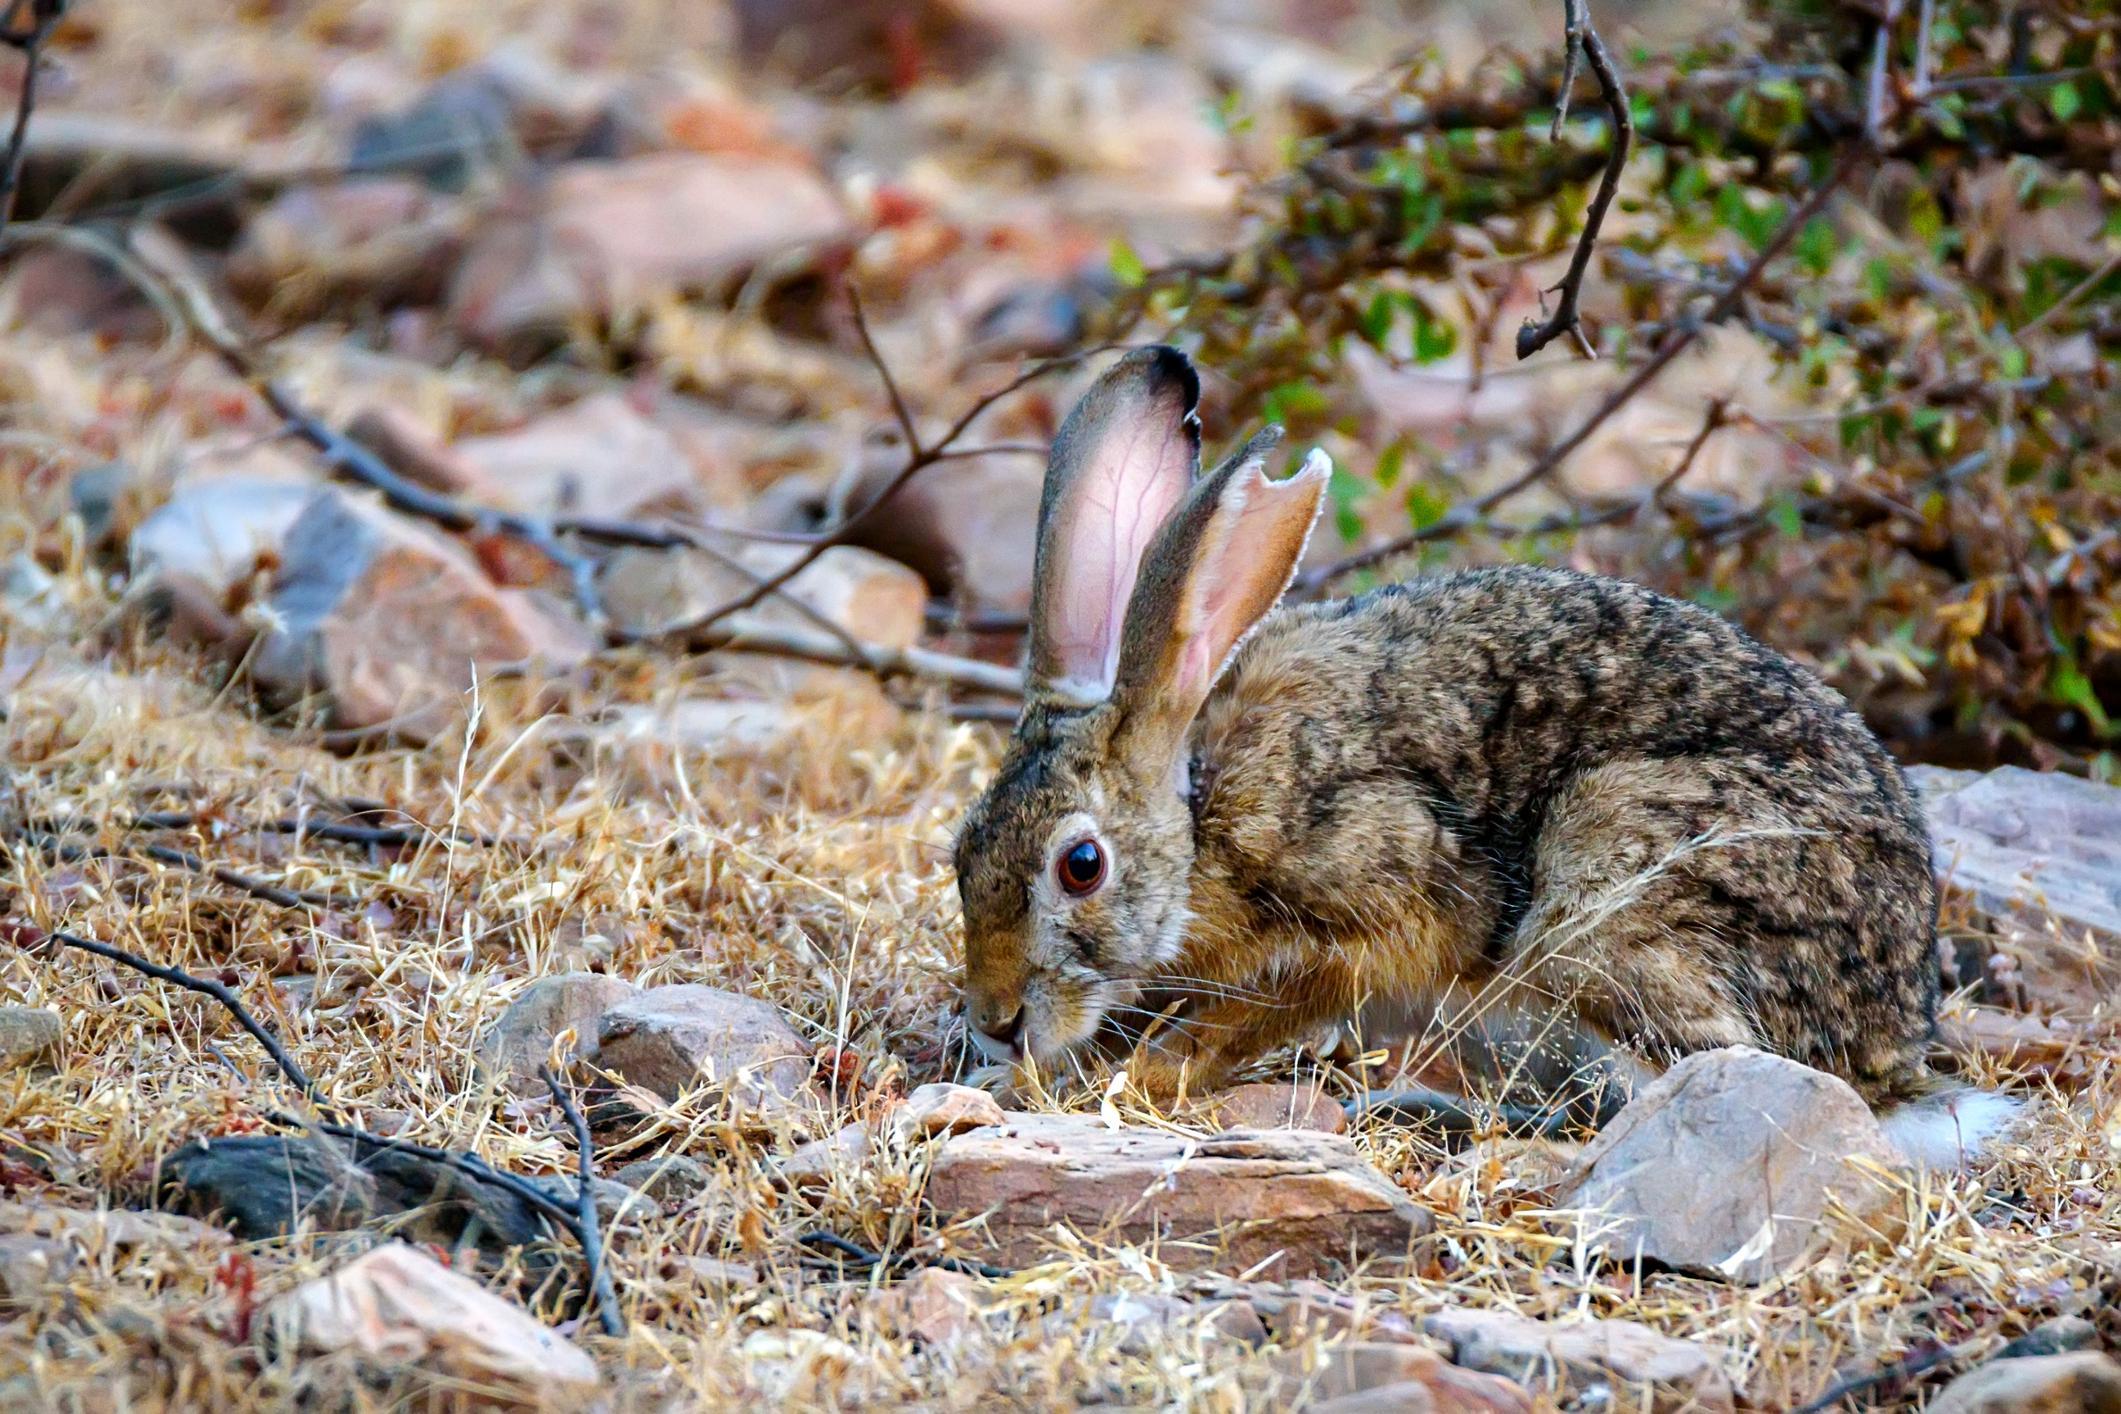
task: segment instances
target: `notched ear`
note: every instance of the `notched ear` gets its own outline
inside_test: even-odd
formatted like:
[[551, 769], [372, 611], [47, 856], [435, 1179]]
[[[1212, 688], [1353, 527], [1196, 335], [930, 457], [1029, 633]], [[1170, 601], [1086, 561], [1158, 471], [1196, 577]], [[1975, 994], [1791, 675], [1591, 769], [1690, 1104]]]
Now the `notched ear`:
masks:
[[1297, 474], [1277, 482], [1266, 477], [1265, 461], [1282, 436], [1279, 427], [1268, 427], [1199, 483], [1151, 546], [1126, 619], [1115, 697], [1126, 705], [1130, 728], [1151, 755], [1174, 751], [1239, 645], [1272, 609], [1292, 579], [1322, 505], [1332, 463], [1322, 450], [1313, 450]]
[[1186, 494], [1199, 469], [1198, 378], [1186, 357], [1173, 347], [1159, 346], [1130, 352], [1102, 376], [1071, 412], [1055, 439], [1041, 506], [1033, 581], [1030, 644], [1031, 698], [1085, 705], [1105, 700], [1114, 682], [1122, 623], [1147, 546]]

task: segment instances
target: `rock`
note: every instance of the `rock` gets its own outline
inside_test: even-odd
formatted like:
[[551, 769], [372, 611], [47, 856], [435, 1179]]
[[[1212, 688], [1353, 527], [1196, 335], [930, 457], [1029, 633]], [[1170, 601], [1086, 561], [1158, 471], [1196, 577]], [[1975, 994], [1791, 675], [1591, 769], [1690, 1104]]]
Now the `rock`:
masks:
[[63, 1023], [57, 1012], [49, 1009], [18, 1006], [0, 1006], [0, 1070], [12, 1070], [56, 1061], [64, 1037]]
[[129, 549], [134, 580], [181, 577], [205, 586], [218, 599], [278, 555], [292, 529], [319, 491], [313, 482], [266, 477], [230, 476], [198, 480], [182, 487], [134, 530]]
[[1909, 771], [1930, 815], [1935, 868], [1948, 893], [1969, 897], [1977, 910], [2006, 925], [2005, 953], [2011, 955], [2029, 998], [2066, 1014], [2080, 1014], [2121, 985], [2121, 789], [2070, 776], [2005, 767], [1980, 775], [1917, 767]]
[[983, 1126], [1004, 1124], [1008, 1117], [992, 1094], [980, 1089], [950, 1083], [931, 1083], [917, 1087], [891, 1115], [892, 1132], [902, 1142], [911, 1142], [939, 1135], [952, 1135]]
[[858, 1123], [845, 1126], [829, 1136], [802, 1144], [774, 1163], [774, 1177], [783, 1186], [798, 1192], [810, 1192], [829, 1188], [836, 1173], [865, 1164], [875, 1151], [876, 1136], [868, 1125]]
[[1240, 1085], [1202, 1100], [1202, 1105], [1214, 1122], [1230, 1129], [1305, 1129], [1330, 1134], [1344, 1133], [1348, 1118], [1340, 1103], [1315, 1085], [1301, 1082], [1273, 1082]]
[[683, 757], [698, 757], [713, 761], [774, 758], [792, 754], [795, 747], [812, 738], [820, 724], [814, 714], [791, 702], [685, 698], [666, 704], [616, 708], [579, 735], [576, 743], [616, 780], [654, 785], [679, 779]]
[[2099, 1328], [2094, 1322], [2081, 1316], [2065, 1315], [2045, 1320], [2029, 1332], [2008, 1342], [1994, 1357], [1998, 1359], [2053, 1355], [2098, 1348], [2099, 1342]]
[[1640, 1093], [1586, 1146], [1575, 1173], [1557, 1194], [1557, 1204], [1590, 1210], [1601, 1250], [1626, 1263], [1641, 1257], [1672, 1267], [1753, 1284], [1797, 1265], [1812, 1245], [1831, 1194], [1857, 1216], [1877, 1216], [1896, 1202], [1888, 1186], [1850, 1166], [1853, 1159], [1890, 1167], [1900, 1160], [1867, 1106], [1846, 1082], [1787, 1059], [1741, 1046], [1688, 1055]]
[[986, 1214], [985, 1234], [1004, 1264], [1024, 1265], [1048, 1255], [1054, 1224], [1064, 1224], [1097, 1241], [1159, 1244], [1159, 1260], [1178, 1268], [1267, 1266], [1265, 1275], [1309, 1275], [1364, 1256], [1401, 1256], [1433, 1226], [1433, 1218], [1361, 1158], [1347, 1139], [1302, 1131], [1236, 1132], [1201, 1140], [1150, 1129], [1111, 1129], [1090, 1115], [1031, 1114], [951, 1137], [935, 1153], [926, 1190], [927, 1201], [948, 1220]]
[[810, 1049], [771, 1003], [701, 985], [683, 984], [653, 988], [608, 1008], [599, 1020], [595, 1063], [670, 1101], [702, 1085], [712, 1086], [741, 1109], [769, 1112], [788, 1108], [804, 1088], [812, 1066]]
[[611, 1006], [642, 993], [640, 988], [622, 979], [599, 974], [575, 972], [539, 977], [520, 993], [479, 1041], [475, 1064], [482, 1083], [499, 1084], [518, 1096], [533, 1097], [548, 1093], [537, 1069], [546, 1061], [554, 1038], [571, 1027], [576, 1033], [578, 1054], [596, 1045], [598, 1018]]
[[81, 520], [85, 542], [92, 548], [101, 549], [112, 544], [134, 524], [140, 480], [134, 467], [127, 462], [114, 460], [87, 467], [73, 474], [68, 480], [68, 509]]
[[335, 1231], [354, 1229], [376, 1216], [383, 1205], [376, 1176], [353, 1161], [345, 1147], [334, 1140], [272, 1135], [196, 1141], [180, 1148], [162, 1160], [158, 1177], [160, 1198], [191, 1215], [223, 1223], [241, 1239], [254, 1240], [291, 1234], [300, 1230]]
[[[1034, 457], [990, 455], [935, 464], [895, 493], [857, 528], [852, 541], [916, 569], [936, 592], [951, 599], [962, 611], [977, 615], [1020, 615], [1028, 612], [1035, 531], [1044, 475], [1043, 464]], [[903, 465], [903, 449], [896, 441], [871, 445], [833, 491], [833, 509], [843, 514], [870, 504]]]
[[349, 1357], [358, 1366], [395, 1370], [411, 1365], [438, 1377], [484, 1385], [498, 1383], [539, 1399], [581, 1407], [602, 1386], [600, 1372], [586, 1353], [515, 1306], [402, 1242], [378, 1247], [327, 1276], [311, 1280], [265, 1307], [265, 1328], [276, 1349], [310, 1357]]
[[169, 328], [132, 282], [117, 273], [105, 259], [86, 248], [53, 240], [28, 242], [18, 253], [11, 251], [2, 286], [12, 323], [53, 339], [85, 334], [108, 342], [144, 342], [168, 336]]
[[966, 1274], [924, 1266], [896, 1285], [883, 1289], [863, 1303], [880, 1327], [889, 1335], [914, 1338], [931, 1347], [955, 1344], [979, 1329], [983, 1320], [978, 1297], [981, 1283]]
[[328, 696], [332, 722], [340, 728], [390, 727], [408, 738], [429, 735], [451, 716], [475, 668], [522, 663], [562, 665], [578, 662], [591, 647], [586, 630], [541, 608], [530, 593], [493, 586], [464, 547], [428, 527], [334, 490], [318, 493], [289, 530], [269, 604], [276, 623], [259, 640], [251, 671], [258, 684], [288, 700], [319, 691]]
[[73, 1245], [57, 1239], [26, 1234], [0, 1235], [0, 1312], [20, 1312], [33, 1310], [40, 1304], [44, 1291], [52, 1282], [65, 1278], [79, 1264]]
[[1458, 1368], [1427, 1348], [1410, 1344], [1349, 1341], [1310, 1351], [1299, 1348], [1281, 1352], [1271, 1364], [1281, 1380], [1277, 1394], [1285, 1404], [1300, 1389], [1306, 1397], [1302, 1406], [1312, 1410], [1330, 1409], [1346, 1414], [1358, 1411], [1432, 1411], [1440, 1414], [1529, 1414], [1535, 1405], [1525, 1391], [1507, 1380]]
[[229, 260], [228, 281], [240, 294], [286, 318], [321, 314], [351, 301], [378, 305], [431, 304], [440, 298], [448, 271], [455, 265], [468, 223], [463, 210], [437, 199], [423, 184], [401, 176], [352, 177], [337, 183], [295, 186], [273, 198], [251, 218]]
[[625, 395], [609, 391], [585, 398], [509, 432], [460, 440], [450, 449], [502, 497], [501, 505], [542, 515], [577, 515], [623, 519], [698, 511], [691, 461], [670, 434], [637, 410]]
[[850, 240], [854, 229], [833, 191], [809, 167], [779, 160], [665, 151], [619, 161], [566, 163], [535, 193], [519, 193], [516, 208], [487, 225], [459, 267], [448, 298], [452, 320], [474, 341], [499, 352], [518, 354], [562, 339], [576, 326], [609, 318], [671, 291], [719, 288], [768, 264], [778, 273], [795, 273], [821, 252]]
[[[262, 1240], [307, 1231], [345, 1231], [382, 1218], [405, 1218], [404, 1234], [453, 1245], [475, 1231], [482, 1249], [497, 1252], [539, 1241], [549, 1234], [538, 1210], [502, 1187], [465, 1181], [455, 1170], [414, 1153], [351, 1145], [320, 1135], [242, 1135], [190, 1142], [166, 1156], [159, 1167], [157, 1197], [193, 1216], [215, 1219], [244, 1240]], [[571, 1203], [572, 1188], [552, 1190]]]
[[712, 1172], [698, 1160], [680, 1154], [637, 1161], [621, 1168], [612, 1175], [615, 1181], [637, 1190], [667, 1208], [676, 1207], [705, 1191], [713, 1181]]
[[2106, 1354], [2087, 1352], [1997, 1360], [1953, 1380], [1928, 1407], [1932, 1414], [2121, 1414], [2121, 1364]]
[[1722, 1367], [1706, 1349], [1635, 1322], [1609, 1319], [1554, 1324], [1499, 1311], [1449, 1311], [1425, 1319], [1422, 1329], [1448, 1344], [1455, 1365], [1498, 1376], [1549, 1394], [1559, 1402], [1589, 1401], [1602, 1389], [1604, 1403], [1622, 1402], [1646, 1410], [1732, 1411], [1736, 1406], [1734, 1390]]
[[[716, 553], [622, 550], [610, 559], [602, 580], [607, 607], [615, 622], [632, 631], [650, 633], [694, 620], [754, 588], [758, 579], [784, 570], [803, 550], [795, 546], [733, 541]], [[922, 578], [913, 571], [878, 554], [852, 546], [832, 546], [785, 585], [788, 595], [866, 642], [902, 649], [913, 645], [923, 629], [928, 592]], [[775, 595], [745, 612], [746, 621], [815, 630], [810, 618]]]
[[1268, 1340], [1268, 1329], [1250, 1302], [1241, 1299], [1197, 1300], [1156, 1293], [1104, 1292], [1091, 1297], [1087, 1302], [1055, 1312], [1048, 1322], [1056, 1334], [1082, 1329], [1086, 1320], [1095, 1328], [1121, 1330], [1115, 1353], [1140, 1358], [1168, 1349], [1185, 1332], [1202, 1338], [1237, 1341], [1256, 1348]]
[[767, 67], [801, 83], [835, 89], [889, 83], [901, 87], [928, 73], [939, 72], [962, 77], [998, 54], [1002, 37], [952, 0], [915, 0], [912, 4], [879, 3], [875, 0], [737, 0], [733, 7], [739, 57], [747, 68]]

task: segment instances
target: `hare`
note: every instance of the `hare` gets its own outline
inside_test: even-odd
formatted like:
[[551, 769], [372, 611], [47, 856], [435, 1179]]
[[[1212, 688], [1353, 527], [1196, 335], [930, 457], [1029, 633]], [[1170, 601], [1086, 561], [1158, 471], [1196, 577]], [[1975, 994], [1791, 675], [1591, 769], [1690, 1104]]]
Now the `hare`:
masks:
[[1524, 565], [1442, 574], [1332, 602], [1279, 607], [1319, 512], [1331, 466], [1321, 451], [1281, 481], [1264, 472], [1281, 433], [1270, 426], [1200, 477], [1197, 375], [1182, 353], [1157, 346], [1125, 355], [1082, 397], [1055, 439], [1038, 525], [1026, 704], [996, 775], [965, 818], [954, 849], [965, 931], [964, 1011], [973, 1041], [994, 1062], [1051, 1065], [1093, 1043], [1131, 1043], [1130, 1074], [1153, 1094], [1214, 1087], [1237, 1065], [1353, 1017], [1411, 1016], [1452, 996], [1551, 1013], [1650, 1072], [1687, 1052], [1741, 1043], [1767, 1049], [1842, 1076], [1877, 1106], [1906, 1105], [1896, 1136], [1918, 1157], [1979, 1143], [2011, 1110], [1999, 1097], [1949, 1092], [1924, 1067], [1939, 998], [1933, 943], [1937, 906], [1925, 820], [1893, 760], [1845, 702], [1809, 672], [1710, 613], [1626, 582]]

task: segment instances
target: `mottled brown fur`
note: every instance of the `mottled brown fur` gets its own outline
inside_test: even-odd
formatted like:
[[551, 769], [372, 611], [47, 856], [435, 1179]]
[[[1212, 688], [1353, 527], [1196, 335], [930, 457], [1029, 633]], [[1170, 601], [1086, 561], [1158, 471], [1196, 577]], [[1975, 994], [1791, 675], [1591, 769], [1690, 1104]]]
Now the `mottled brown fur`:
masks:
[[[1365, 1012], [1415, 1009], [1451, 991], [1554, 1014], [1655, 1064], [1700, 1048], [1748, 1042], [1844, 1076], [1873, 1099], [1918, 1088], [1935, 1014], [1934, 891], [1924, 819], [1889, 755], [1839, 697], [1809, 673], [1707, 612], [1628, 583], [1554, 570], [1514, 566], [1436, 576], [1343, 601], [1278, 609], [1243, 646], [1180, 743], [1143, 726], [1167, 706], [1125, 686], [1091, 708], [1034, 699], [995, 781], [968, 817], [957, 851], [967, 930], [967, 998], [976, 1024], [1021, 1005], [1039, 1029], [1025, 1044], [1044, 1061], [1080, 1047], [1108, 1017], [1147, 1039], [1131, 1068], [1152, 1089], [1211, 1086], [1242, 1060]], [[1115, 874], [1099, 895], [1062, 908], [1038, 891], [1053, 848], [1087, 820], [1107, 844]]]

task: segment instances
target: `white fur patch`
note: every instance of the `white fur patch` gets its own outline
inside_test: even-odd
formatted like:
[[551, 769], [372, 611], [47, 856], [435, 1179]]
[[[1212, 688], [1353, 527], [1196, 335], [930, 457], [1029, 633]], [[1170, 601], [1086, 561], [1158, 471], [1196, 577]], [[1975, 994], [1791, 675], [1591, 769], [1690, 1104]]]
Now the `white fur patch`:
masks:
[[2000, 1094], [1968, 1088], [1935, 1095], [1880, 1116], [1884, 1133], [1910, 1164], [1923, 1168], [1950, 1169], [1965, 1167], [2024, 1115], [2024, 1102]]

